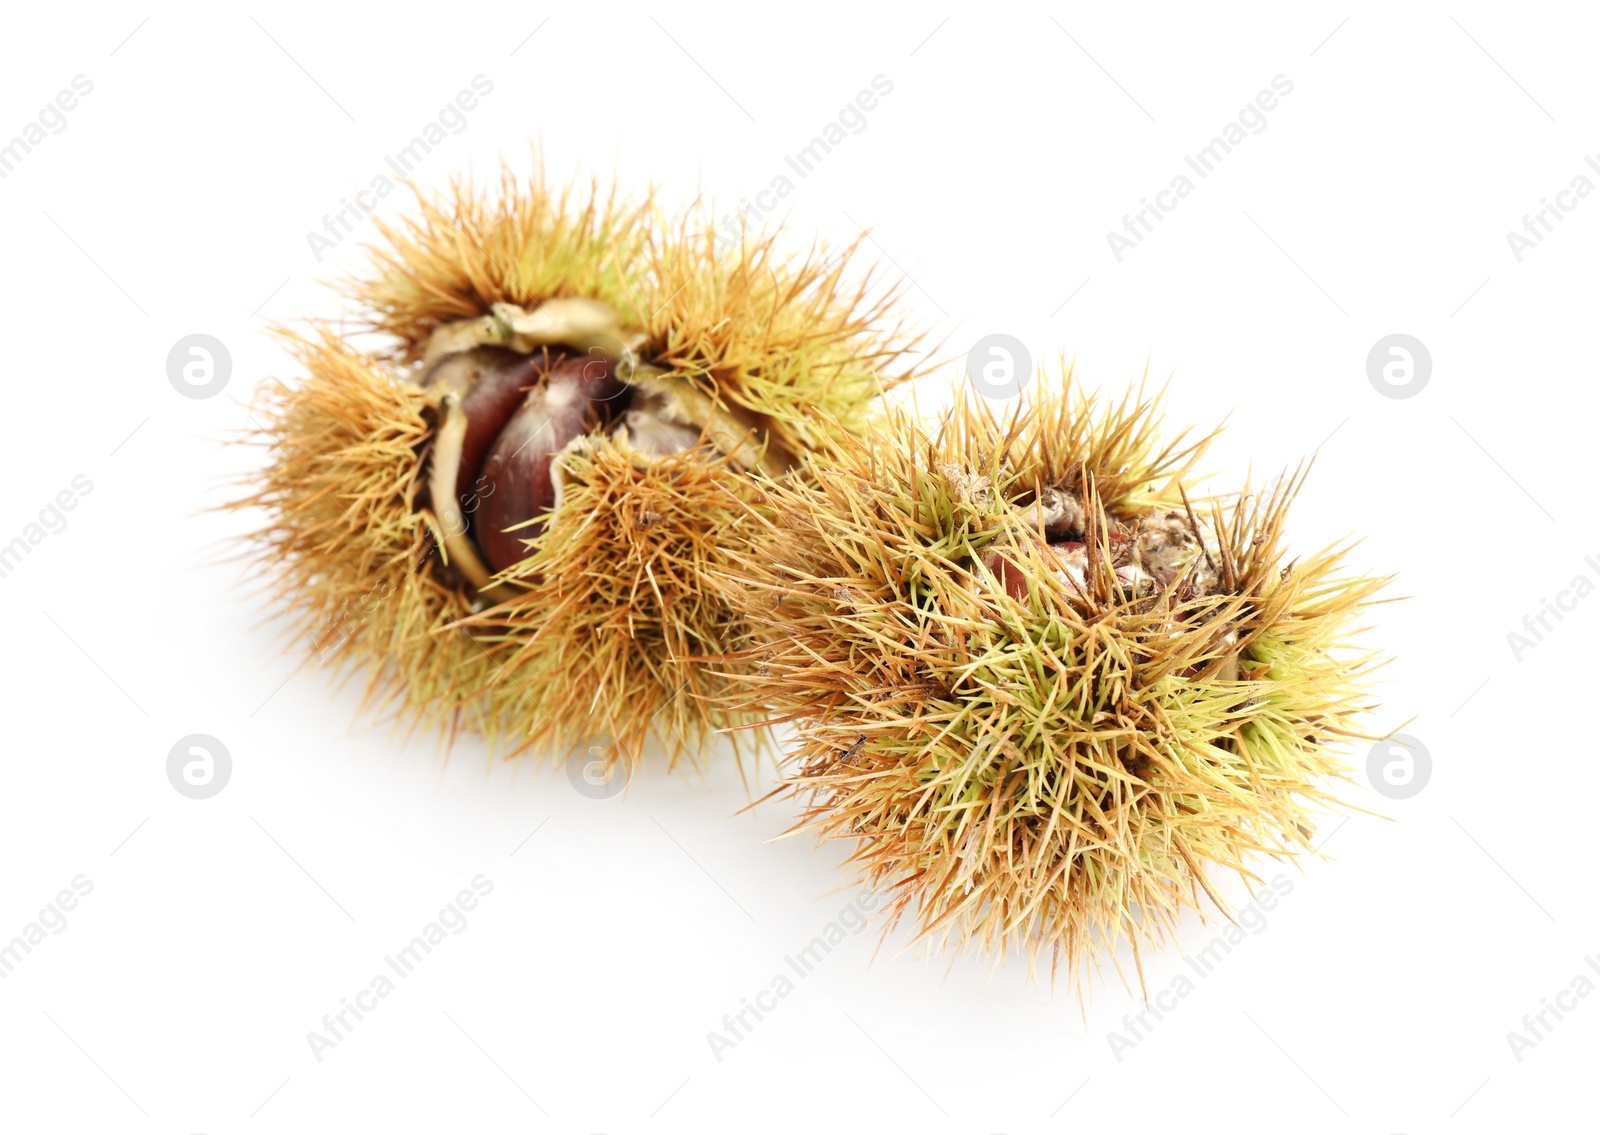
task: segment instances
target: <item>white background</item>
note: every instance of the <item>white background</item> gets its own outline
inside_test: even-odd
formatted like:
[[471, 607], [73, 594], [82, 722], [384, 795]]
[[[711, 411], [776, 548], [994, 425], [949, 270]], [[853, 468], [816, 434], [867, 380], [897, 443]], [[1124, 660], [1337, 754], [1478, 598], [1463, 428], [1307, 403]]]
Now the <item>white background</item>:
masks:
[[[1593, 642], [1600, 599], [1588, 598], [1519, 662], [1506, 636], [1600, 555], [1593, 486], [1595, 264], [1600, 198], [1585, 199], [1519, 263], [1505, 239], [1600, 151], [1594, 28], [1577, 6], [1165, 7], [829, 6], [371, 5], [281, 3], [256, 9], [37, 5], [7, 14], [0, 139], [17, 131], [79, 73], [94, 89], [0, 184], [8, 412], [0, 462], [0, 544], [82, 473], [94, 488], [0, 586], [7, 744], [0, 807], [0, 939], [10, 939], [80, 873], [94, 889], [0, 985], [0, 1125], [13, 1131], [888, 1131], [1255, 1130], [1418, 1132], [1580, 1129], [1600, 1031], [1600, 996], [1589, 996], [1519, 1061], [1506, 1038], [1600, 953], [1593, 870]], [[795, 245], [872, 231], [876, 255], [953, 359], [930, 399], [981, 334], [1015, 334], [1041, 359], [1066, 351], [1089, 382], [1117, 392], [1144, 371], [1170, 382], [1174, 422], [1232, 421], [1212, 460], [1225, 488], [1320, 452], [1291, 534], [1306, 551], [1352, 533], [1357, 568], [1398, 575], [1369, 640], [1392, 654], [1375, 729], [1403, 729], [1431, 752], [1432, 780], [1409, 801], [1373, 793], [1358, 750], [1350, 801], [1384, 815], [1325, 822], [1327, 861], [1283, 871], [1294, 887], [1253, 934], [1119, 1060], [1107, 1037], [1139, 1001], [1113, 977], [1091, 981], [1089, 1004], [976, 958], [931, 961], [869, 931], [848, 939], [720, 1062], [705, 1039], [854, 897], [837, 850], [780, 840], [793, 806], [778, 801], [737, 816], [748, 797], [726, 755], [709, 754], [705, 779], [648, 766], [624, 798], [587, 800], [557, 768], [491, 762], [473, 738], [449, 751], [359, 715], [359, 688], [334, 688], [245, 590], [227, 543], [249, 520], [209, 512], [259, 455], [218, 444], [244, 427], [251, 386], [291, 366], [262, 332], [266, 322], [341, 312], [325, 282], [360, 265], [354, 238], [317, 263], [305, 238], [478, 73], [495, 88], [415, 176], [423, 187], [542, 148], [552, 177], [591, 173], [683, 203], [701, 191], [729, 204], [758, 189], [879, 73], [894, 90], [784, 204]], [[469, 921], [319, 1063], [305, 1038], [477, 874], [495, 885]], [[1138, 248], [1116, 261], [1105, 237], [1280, 73], [1294, 91]], [[222, 397], [185, 399], [167, 381], [168, 348], [194, 331], [226, 343], [234, 371]], [[167, 750], [191, 732], [223, 740], [234, 772], [219, 796], [194, 802], [167, 783]], [[1366, 379], [1368, 349], [1394, 331], [1428, 345], [1433, 377], [1415, 398], [1385, 398]], [[1152, 993], [1190, 970], [1173, 949], [1145, 960]], [[1219, 931], [1192, 919], [1181, 938], [1191, 955]]]

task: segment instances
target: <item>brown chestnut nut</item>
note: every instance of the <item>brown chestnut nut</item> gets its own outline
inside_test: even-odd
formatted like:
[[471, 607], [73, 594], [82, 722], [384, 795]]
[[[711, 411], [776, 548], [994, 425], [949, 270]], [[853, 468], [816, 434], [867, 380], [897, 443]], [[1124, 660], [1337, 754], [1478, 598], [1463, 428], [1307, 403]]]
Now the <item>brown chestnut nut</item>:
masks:
[[493, 442], [476, 480], [477, 498], [472, 532], [491, 570], [498, 573], [527, 556], [526, 542], [542, 531], [542, 522], [532, 523], [558, 504], [556, 484], [552, 476], [551, 463], [574, 439], [586, 435], [604, 420], [606, 405], [625, 393], [612, 360], [595, 355], [567, 358], [550, 370], [542, 385], [530, 391]]
[[534, 356], [518, 357], [516, 362], [492, 371], [463, 395], [462, 405], [468, 419], [468, 430], [463, 445], [458, 494], [477, 491], [476, 483], [484, 463], [495, 441], [525, 401], [528, 394], [543, 381], [553, 362], [546, 352]]
[[526, 394], [540, 382], [553, 363], [548, 351], [526, 356], [503, 348], [482, 346], [447, 356], [424, 371], [420, 383], [427, 388], [444, 388], [458, 393], [466, 421], [455, 493], [464, 506], [469, 504], [475, 480], [493, 442], [525, 400]]
[[684, 377], [651, 367], [634, 369], [630, 378], [631, 398], [612, 435], [625, 437], [632, 447], [658, 457], [691, 449], [704, 439], [716, 451], [727, 455], [735, 469], [754, 470], [775, 478], [793, 468], [794, 457], [772, 439], [757, 416], [714, 401]]

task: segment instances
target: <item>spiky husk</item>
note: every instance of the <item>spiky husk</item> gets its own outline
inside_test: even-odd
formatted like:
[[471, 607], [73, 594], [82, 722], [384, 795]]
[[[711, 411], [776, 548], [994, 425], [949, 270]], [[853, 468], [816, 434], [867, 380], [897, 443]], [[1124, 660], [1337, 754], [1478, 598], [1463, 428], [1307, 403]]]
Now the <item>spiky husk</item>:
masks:
[[[890, 926], [907, 916], [931, 946], [986, 947], [999, 959], [1010, 947], [1078, 976], [1128, 942], [1134, 950], [1165, 940], [1184, 906], [1196, 909], [1215, 869], [1250, 875], [1250, 857], [1310, 851], [1313, 811], [1337, 805], [1326, 784], [1344, 770], [1330, 747], [1353, 734], [1371, 658], [1345, 648], [1352, 621], [1382, 581], [1345, 576], [1339, 548], [1288, 563], [1280, 537], [1297, 479], [1269, 495], [1189, 501], [1183, 483], [1211, 438], [1162, 444], [1157, 400], [1139, 395], [1102, 407], [1073, 388], [1070, 372], [1059, 382], [1038, 382], [1005, 419], [963, 400], [933, 436], [900, 415], [871, 444], [851, 443], [814, 469], [815, 481], [774, 488], [763, 504], [774, 518], [736, 572], [758, 645], [740, 660], [758, 667], [743, 680], [747, 702], [797, 726], [784, 787], [806, 803], [798, 829], [846, 842], [865, 883], [889, 893]], [[1216, 532], [1217, 588], [1202, 594], [1190, 574], [1141, 599], [1117, 581], [1107, 532], [1156, 509], [1199, 509]], [[1018, 511], [1045, 486], [1074, 491], [1088, 503], [1090, 569], [1083, 589], [1064, 579]], [[1030, 581], [1021, 594], [990, 570], [998, 554]]]
[[370, 328], [395, 338], [394, 359], [417, 360], [435, 327], [481, 315], [501, 301], [531, 308], [546, 299], [578, 296], [603, 300], [647, 336], [639, 355], [766, 419], [781, 440], [809, 447], [838, 427], [851, 431], [866, 425], [875, 396], [906, 379], [917, 339], [892, 315], [898, 290], [879, 288], [873, 271], [857, 272], [856, 258], [865, 236], [839, 251], [815, 245], [803, 256], [787, 252], [777, 232], [744, 232], [736, 241], [718, 233], [710, 209], [697, 207], [673, 221], [650, 198], [635, 206], [590, 186], [586, 196], [571, 188], [552, 193], [539, 176], [525, 183], [507, 169], [494, 193], [481, 193], [462, 183], [440, 198], [420, 198], [417, 215], [396, 225], [375, 222], [387, 245], [372, 251], [373, 271], [348, 283], [348, 293], [370, 313]]
[[491, 607], [448, 566], [423, 475], [439, 412], [435, 395], [409, 382], [434, 330], [508, 302], [530, 310], [549, 298], [601, 299], [647, 336], [639, 357], [688, 379], [713, 399], [742, 411], [773, 443], [796, 454], [864, 427], [876, 395], [910, 376], [915, 341], [885, 319], [895, 295], [852, 266], [855, 247], [788, 256], [775, 233], [753, 234], [720, 248], [708, 208], [669, 223], [652, 200], [632, 205], [594, 188], [557, 190], [507, 172], [489, 193], [459, 183], [441, 198], [420, 197], [414, 217], [380, 229], [371, 270], [343, 287], [389, 347], [366, 355], [321, 325], [304, 334], [281, 331], [304, 372], [303, 380], [264, 386], [253, 411], [256, 438], [269, 457], [240, 506], [266, 512], [253, 547], [319, 660], [367, 676], [370, 699], [405, 720], [446, 731], [472, 727], [510, 751], [564, 752], [604, 736], [613, 759], [633, 760], [653, 733], [673, 759], [700, 749], [708, 734], [749, 720], [727, 706], [725, 668], [703, 660], [744, 645], [744, 618], [700, 578], [743, 533], [750, 479], [707, 451], [651, 461], [596, 436], [569, 461], [563, 502], [528, 545], [528, 558], [500, 575], [527, 589], [521, 598]]
[[263, 510], [271, 521], [252, 536], [252, 552], [279, 607], [315, 661], [370, 660], [368, 696], [380, 705], [430, 705], [433, 720], [450, 731], [464, 724], [492, 733], [496, 721], [475, 712], [469, 692], [486, 685], [497, 665], [466, 633], [449, 627], [464, 612], [458, 587], [443, 583], [431, 569], [439, 556], [426, 511], [417, 505], [423, 484], [421, 460], [432, 433], [430, 406], [423, 390], [405, 385], [327, 329], [306, 336], [283, 332], [281, 337], [306, 374], [296, 386], [273, 379], [257, 390], [250, 413], [257, 437], [269, 446], [269, 461], [255, 478], [255, 491], [232, 507]]
[[[742, 613], [706, 580], [724, 576], [733, 565], [729, 550], [747, 538], [755, 490], [750, 478], [730, 468], [725, 459], [704, 451], [648, 460], [610, 438], [597, 438], [566, 460], [567, 492], [547, 534], [506, 578], [530, 582], [524, 599], [464, 621], [491, 641], [514, 682], [497, 685], [507, 718], [528, 723], [527, 743], [537, 748], [557, 748], [593, 734], [627, 739], [654, 733], [672, 752], [701, 750], [713, 732], [744, 720], [725, 709], [736, 685], [719, 658], [748, 644], [748, 632]], [[730, 734], [736, 750], [741, 734]]]

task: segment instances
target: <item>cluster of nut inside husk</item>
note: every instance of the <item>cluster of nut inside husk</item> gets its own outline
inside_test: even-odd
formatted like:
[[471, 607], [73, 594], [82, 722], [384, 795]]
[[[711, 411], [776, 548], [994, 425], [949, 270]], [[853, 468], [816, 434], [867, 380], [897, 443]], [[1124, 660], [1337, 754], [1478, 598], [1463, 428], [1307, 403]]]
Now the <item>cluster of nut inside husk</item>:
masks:
[[[1078, 492], [1044, 485], [1038, 492], [1024, 495], [1015, 521], [1020, 531], [1037, 546], [1050, 573], [1086, 603], [1091, 601], [1100, 558], [1110, 570], [1109, 577], [1130, 601], [1151, 603], [1170, 587], [1176, 608], [1217, 593], [1225, 587], [1226, 562], [1212, 522], [1185, 503], [1183, 509], [1161, 509], [1127, 518], [1104, 517], [1105, 533], [1096, 531], [1095, 515]], [[1028, 590], [1026, 570], [1000, 551], [991, 549], [983, 554], [983, 561], [1012, 599], [1026, 600]], [[1237, 654], [1227, 654], [1217, 675], [1225, 680], [1240, 676]], [[1229, 632], [1222, 640], [1227, 644], [1237, 643], [1237, 633]], [[1199, 668], [1190, 666], [1184, 676], [1193, 676]], [[962, 475], [952, 465], [946, 475]]]
[[804, 803], [797, 829], [843, 842], [863, 884], [883, 892], [888, 922], [906, 917], [929, 944], [1018, 949], [1082, 976], [1084, 964], [1168, 939], [1182, 908], [1201, 909], [1201, 894], [1225, 910], [1209, 879], [1221, 871], [1250, 877], [1251, 858], [1310, 854], [1315, 814], [1340, 805], [1326, 783], [1346, 773], [1335, 751], [1370, 705], [1364, 683], [1373, 661], [1345, 638], [1381, 581], [1344, 573], [1341, 547], [1291, 560], [1283, 542], [1284, 523], [1303, 473], [1266, 492], [1190, 498], [1194, 467], [1212, 437], [1166, 436], [1156, 400], [1137, 392], [1105, 404], [1076, 388], [1070, 372], [1036, 386], [1003, 413], [967, 398], [932, 425], [895, 413], [885, 428], [813, 465], [813, 479], [770, 486], [765, 499], [773, 520], [741, 564], [757, 630], [746, 696], [795, 728], [782, 788]]
[[419, 194], [415, 214], [394, 222], [378, 218], [369, 265], [340, 287], [374, 342], [358, 346], [334, 326], [279, 332], [304, 374], [263, 384], [253, 406], [254, 439], [269, 456], [235, 506], [265, 519], [248, 539], [272, 591], [324, 663], [365, 674], [369, 706], [451, 737], [464, 730], [483, 734], [494, 751], [562, 758], [598, 744], [631, 762], [653, 738], [671, 763], [699, 757], [716, 737], [761, 742], [722, 706], [734, 676], [717, 660], [746, 635], [744, 615], [717, 583], [747, 536], [760, 481], [788, 479], [800, 461], [836, 438], [870, 430], [879, 396], [917, 370], [918, 337], [895, 312], [898, 289], [859, 265], [860, 243], [790, 252], [780, 232], [747, 232], [730, 242], [700, 206], [673, 217], [649, 195], [635, 200], [596, 183], [556, 187], [508, 169], [486, 190], [460, 180], [442, 194]]
[[437, 400], [439, 417], [427, 478], [429, 501], [438, 524], [445, 561], [489, 601], [514, 600], [529, 581], [503, 576], [525, 558], [546, 517], [561, 504], [564, 479], [562, 458], [601, 434], [646, 460], [702, 449], [738, 470], [780, 476], [792, 466], [792, 456], [766, 434], [756, 417], [712, 398], [683, 376], [641, 360], [644, 335], [624, 328], [616, 311], [596, 299], [550, 299], [531, 311], [502, 302], [483, 317], [443, 325], [431, 337], [416, 381]]
[[370, 356], [327, 327], [285, 337], [307, 371], [303, 384], [268, 383], [255, 410], [269, 461], [240, 507], [265, 512], [259, 555], [320, 656], [366, 670], [372, 700], [450, 734], [469, 727], [515, 752], [592, 755], [591, 740], [608, 736], [607, 765], [636, 760], [647, 736], [661, 739], [671, 762], [761, 723], [792, 722], [784, 787], [806, 801], [800, 826], [848, 843], [864, 883], [889, 890], [888, 920], [910, 917], [923, 935], [1063, 957], [1072, 968], [1119, 942], [1159, 942], [1217, 868], [1245, 872], [1248, 857], [1309, 852], [1311, 810], [1335, 803], [1321, 782], [1344, 771], [1331, 751], [1367, 706], [1364, 660], [1347, 661], [1346, 630], [1381, 581], [1344, 575], [1340, 548], [1290, 561], [1280, 538], [1297, 480], [1260, 500], [1189, 499], [1194, 465], [1209, 438], [1164, 440], [1157, 400], [1132, 391], [1117, 405], [1084, 396], [1068, 373], [1037, 385], [1004, 416], [962, 397], [936, 428], [882, 405], [881, 394], [914, 374], [893, 306], [848, 267], [854, 248], [790, 261], [767, 236], [726, 247], [694, 216], [677, 225], [597, 193], [574, 198], [505, 176], [498, 197], [459, 187], [398, 228], [376, 223], [389, 245], [352, 295], [395, 346]]

